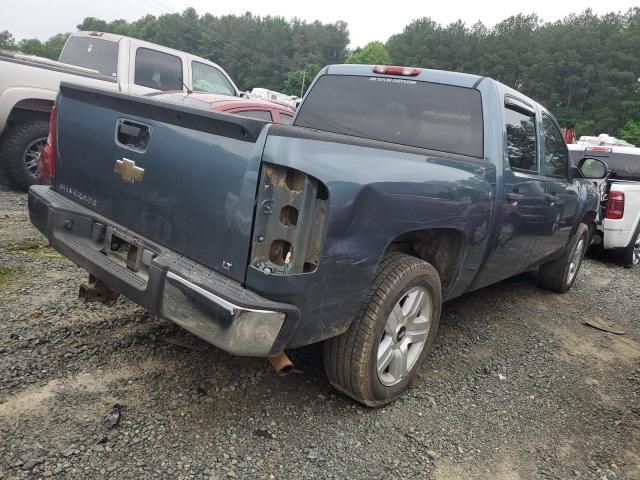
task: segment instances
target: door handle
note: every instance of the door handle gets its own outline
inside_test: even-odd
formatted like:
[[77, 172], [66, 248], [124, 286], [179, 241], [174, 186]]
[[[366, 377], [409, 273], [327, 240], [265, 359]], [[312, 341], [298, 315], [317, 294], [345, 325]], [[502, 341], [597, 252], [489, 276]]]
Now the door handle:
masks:
[[559, 197], [553, 194], [545, 194], [544, 197], [547, 202], [551, 204], [552, 204], [556, 203], [559, 199]]
[[506, 199], [510, 201], [515, 202], [519, 201], [525, 198], [525, 195], [523, 194], [512, 192], [506, 194]]
[[143, 153], [146, 151], [150, 139], [151, 129], [149, 125], [142, 124], [134, 121], [120, 118], [117, 123], [116, 134], [116, 143], [128, 149]]

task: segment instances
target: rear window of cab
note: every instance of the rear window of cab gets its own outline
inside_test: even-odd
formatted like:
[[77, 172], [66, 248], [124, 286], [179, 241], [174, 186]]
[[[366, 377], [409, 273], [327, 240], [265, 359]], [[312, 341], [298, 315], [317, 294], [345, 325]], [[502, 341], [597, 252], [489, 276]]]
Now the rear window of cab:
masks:
[[423, 82], [407, 78], [326, 75], [319, 78], [303, 103], [295, 121], [294, 125], [358, 137], [480, 158], [484, 157], [482, 100], [479, 90], [463, 87]]

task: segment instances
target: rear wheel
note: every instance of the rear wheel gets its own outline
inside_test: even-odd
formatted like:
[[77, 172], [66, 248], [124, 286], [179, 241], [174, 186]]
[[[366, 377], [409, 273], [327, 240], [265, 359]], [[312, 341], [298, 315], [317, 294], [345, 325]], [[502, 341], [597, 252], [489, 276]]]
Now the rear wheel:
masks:
[[440, 314], [442, 299], [440, 279], [435, 268], [423, 260], [402, 253], [393, 253], [383, 261], [369, 290], [366, 304], [343, 335], [327, 340], [324, 347], [325, 368], [331, 383], [339, 390], [365, 405], [377, 407], [393, 401], [406, 390], [415, 377], [435, 338]]
[[5, 132], [0, 150], [0, 164], [12, 185], [20, 190], [27, 191], [30, 185], [35, 184], [38, 162], [41, 151], [47, 140], [49, 127], [49, 122], [44, 120], [38, 120], [18, 125]]
[[640, 265], [640, 222], [629, 244], [621, 253], [622, 264], [626, 268], [631, 268]]
[[589, 228], [584, 224], [580, 224], [574, 236], [568, 245], [565, 251], [560, 258], [542, 265], [539, 272], [539, 283], [544, 287], [559, 293], [566, 293], [574, 283], [588, 246], [589, 236]]

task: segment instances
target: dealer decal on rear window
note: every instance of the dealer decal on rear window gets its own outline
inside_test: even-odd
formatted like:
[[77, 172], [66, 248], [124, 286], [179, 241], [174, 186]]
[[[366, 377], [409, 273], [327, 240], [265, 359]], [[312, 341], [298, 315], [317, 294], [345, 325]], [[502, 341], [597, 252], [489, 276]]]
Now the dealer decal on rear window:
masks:
[[387, 83], [406, 84], [410, 85], [414, 85], [418, 82], [414, 80], [401, 79], [395, 78], [373, 77], [369, 77], [370, 82], [371, 81]]

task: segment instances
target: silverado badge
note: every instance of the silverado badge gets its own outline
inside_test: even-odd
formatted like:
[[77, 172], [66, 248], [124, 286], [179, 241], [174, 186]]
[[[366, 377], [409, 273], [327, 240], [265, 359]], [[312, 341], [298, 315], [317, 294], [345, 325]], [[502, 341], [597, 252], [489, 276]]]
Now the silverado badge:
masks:
[[135, 161], [125, 158], [120, 159], [116, 160], [114, 167], [114, 172], [119, 174], [124, 181], [130, 183], [140, 183], [142, 180], [144, 172], [143, 168], [136, 166]]

